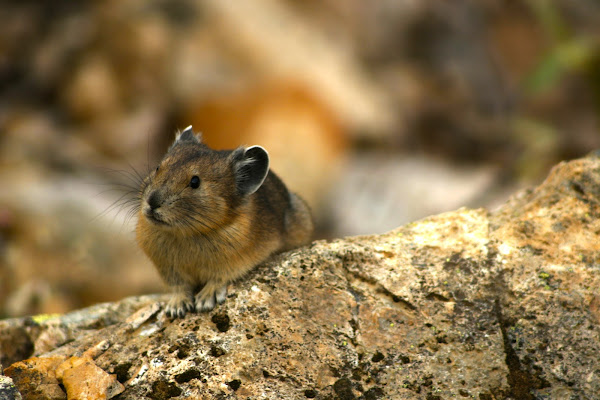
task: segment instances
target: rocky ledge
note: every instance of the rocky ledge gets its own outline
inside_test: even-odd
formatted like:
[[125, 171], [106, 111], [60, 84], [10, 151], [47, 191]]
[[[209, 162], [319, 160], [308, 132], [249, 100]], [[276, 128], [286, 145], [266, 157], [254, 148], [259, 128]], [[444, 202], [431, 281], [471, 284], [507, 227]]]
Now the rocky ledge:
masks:
[[234, 285], [227, 301], [209, 314], [191, 315], [179, 320], [168, 320], [163, 313], [164, 296], [129, 298], [117, 303], [103, 304], [60, 316], [43, 316], [0, 321], [0, 362], [4, 364], [3, 391], [18, 396], [11, 379], [23, 398], [71, 399], [92, 398], [143, 399], [195, 398], [208, 399], [447, 399], [451, 398], [500, 399], [594, 399], [600, 389], [600, 158], [590, 157], [558, 165], [540, 187], [515, 196], [497, 211], [465, 209], [430, 217], [385, 234], [314, 243], [309, 247], [287, 253], [256, 269], [247, 279]]

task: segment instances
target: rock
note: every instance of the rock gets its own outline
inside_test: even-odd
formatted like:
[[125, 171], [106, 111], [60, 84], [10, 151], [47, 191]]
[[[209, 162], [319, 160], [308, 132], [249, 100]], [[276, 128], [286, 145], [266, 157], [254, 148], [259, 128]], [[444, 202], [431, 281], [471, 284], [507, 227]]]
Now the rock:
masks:
[[4, 370], [6, 375], [12, 378], [24, 399], [43, 399], [62, 400], [68, 398], [60, 387], [55, 372], [56, 368], [63, 362], [64, 356], [55, 357], [33, 358], [17, 362]]
[[[351, 235], [360, 235], [369, 232], [385, 232], [415, 219], [415, 215], [424, 216], [453, 210], [466, 204], [481, 203], [482, 193], [489, 193], [498, 174], [498, 170], [489, 166], [460, 166], [447, 161], [421, 155], [401, 156], [384, 152], [365, 152], [351, 156], [351, 161], [345, 165], [338, 179], [330, 184], [328, 208], [324, 214], [337, 223], [333, 226], [334, 236]], [[501, 199], [503, 203], [511, 192]]]
[[[33, 357], [16, 363], [6, 369], [25, 398], [30, 398], [33, 382], [55, 388], [60, 381], [70, 394], [65, 367], [84, 365], [104, 377], [113, 375], [124, 389], [118, 399], [214, 398], [343, 399], [431, 399], [466, 398], [489, 399], [594, 398], [600, 391], [600, 273], [600, 244], [597, 239], [600, 226], [600, 159], [592, 156], [556, 166], [545, 182], [536, 189], [519, 194], [497, 210], [463, 209], [427, 218], [382, 235], [314, 242], [311, 246], [281, 255], [252, 272], [245, 280], [234, 285], [226, 302], [211, 312], [169, 321], [160, 306], [167, 297], [134, 297], [39, 322], [21, 318], [0, 323], [0, 332], [21, 325], [34, 345]], [[51, 328], [71, 339], [52, 342], [47, 337], [42, 351], [37, 341]], [[36, 398], [58, 398], [44, 395], [36, 392]]]
[[3, 365], [9, 365], [13, 363], [36, 355], [40, 355], [53, 350], [73, 340], [84, 331], [93, 330], [112, 325], [130, 315], [130, 319], [135, 318], [132, 323], [138, 323], [144, 316], [142, 312], [135, 312], [148, 303], [155, 304], [160, 297], [156, 296], [142, 296], [115, 303], [104, 303], [62, 315], [54, 314], [39, 315], [32, 317], [7, 319], [0, 321], [0, 347], [2, 351], [0, 360]]
[[121, 393], [124, 389], [123, 385], [118, 382], [115, 375], [110, 375], [100, 368], [88, 357], [81, 357], [73, 356], [64, 362], [58, 367], [56, 373], [57, 377], [65, 387], [68, 399], [94, 398], [110, 399]]
[[[15, 385], [11, 378], [6, 376], [0, 375], [0, 400], [21, 400], [22, 398]], [[0, 371], [2, 368], [0, 364]]]
[[[204, 1], [207, 18], [221, 39], [221, 45], [236, 49], [236, 55], [242, 59], [249, 70], [259, 71], [263, 78], [277, 76], [299, 77], [318, 91], [318, 95], [335, 110], [337, 115], [350, 126], [355, 127], [364, 132], [375, 132], [379, 134], [388, 130], [394, 120], [394, 114], [398, 112], [391, 105], [389, 95], [383, 86], [370, 77], [363, 69], [362, 63], [356, 61], [357, 54], [352, 44], [338, 36], [332, 35], [317, 24], [314, 18], [308, 18], [281, 3], [269, 1], [261, 1], [251, 7], [230, 4], [218, 1]], [[289, 27], [294, 26], [294, 33], [290, 35]]]
[[33, 351], [33, 345], [26, 329], [24, 326], [9, 326], [6, 324], [2, 324], [2, 328], [0, 331], [0, 365], [9, 365], [17, 361], [27, 358]]

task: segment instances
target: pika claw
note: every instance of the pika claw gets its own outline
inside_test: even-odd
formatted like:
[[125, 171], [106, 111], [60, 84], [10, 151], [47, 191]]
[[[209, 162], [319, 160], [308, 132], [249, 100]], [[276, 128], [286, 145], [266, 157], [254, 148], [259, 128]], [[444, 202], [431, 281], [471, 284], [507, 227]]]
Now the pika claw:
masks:
[[216, 304], [214, 295], [206, 299], [197, 299], [196, 304], [196, 311], [199, 312], [206, 312], [211, 310], [215, 308]]
[[215, 295], [216, 301], [219, 304], [221, 304], [225, 302], [227, 295], [228, 291], [227, 290], [227, 285], [224, 286], [218, 289]]
[[181, 318], [185, 317], [186, 313], [194, 310], [193, 299], [184, 294], [175, 294], [169, 301], [165, 309], [165, 314], [170, 318]]
[[217, 304], [222, 304], [226, 300], [227, 292], [227, 285], [222, 286], [215, 283], [208, 282], [200, 291], [200, 292], [195, 295], [196, 312], [206, 312], [214, 309]]

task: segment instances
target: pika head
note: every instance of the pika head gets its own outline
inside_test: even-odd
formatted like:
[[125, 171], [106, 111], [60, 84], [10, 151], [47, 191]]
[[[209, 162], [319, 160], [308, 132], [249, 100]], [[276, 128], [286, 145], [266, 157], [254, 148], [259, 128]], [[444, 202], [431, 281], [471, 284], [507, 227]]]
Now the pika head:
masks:
[[233, 151], [216, 151], [209, 148], [202, 142], [200, 136], [193, 133], [191, 126], [180, 133], [154, 171], [143, 181], [141, 193], [142, 200], [140, 217], [144, 218], [157, 229], [177, 231], [181, 234], [195, 234], [208, 232], [227, 224], [240, 204], [245, 198], [258, 190], [263, 183], [269, 171], [269, 159], [267, 151], [258, 145], [247, 148], [239, 148]]

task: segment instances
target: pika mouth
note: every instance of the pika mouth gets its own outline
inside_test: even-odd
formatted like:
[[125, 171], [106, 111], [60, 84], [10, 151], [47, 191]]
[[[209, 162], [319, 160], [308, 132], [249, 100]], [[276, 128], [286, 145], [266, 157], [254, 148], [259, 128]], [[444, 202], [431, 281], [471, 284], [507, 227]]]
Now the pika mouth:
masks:
[[159, 225], [168, 226], [169, 224], [164, 221], [152, 211], [151, 211], [143, 213], [145, 214], [146, 219], [152, 223]]

